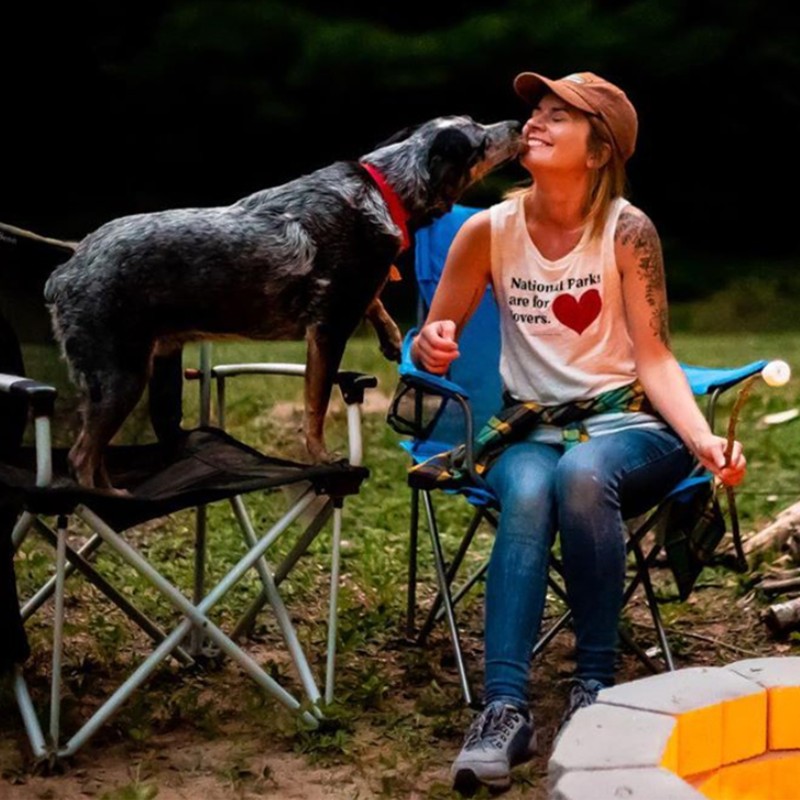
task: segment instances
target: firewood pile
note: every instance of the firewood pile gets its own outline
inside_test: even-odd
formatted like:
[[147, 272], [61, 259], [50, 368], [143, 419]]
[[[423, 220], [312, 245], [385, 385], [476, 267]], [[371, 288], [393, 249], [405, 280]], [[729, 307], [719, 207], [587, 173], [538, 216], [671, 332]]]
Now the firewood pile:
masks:
[[743, 547], [748, 555], [770, 550], [779, 554], [764, 570], [754, 588], [768, 597], [773, 603], [764, 611], [763, 619], [772, 632], [779, 635], [800, 629], [800, 501], [782, 511], [771, 524], [748, 538]]

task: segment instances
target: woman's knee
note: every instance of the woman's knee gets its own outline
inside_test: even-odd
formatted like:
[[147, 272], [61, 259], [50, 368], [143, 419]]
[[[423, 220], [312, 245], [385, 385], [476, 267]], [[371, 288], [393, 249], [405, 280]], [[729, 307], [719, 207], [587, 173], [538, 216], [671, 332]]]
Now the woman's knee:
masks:
[[555, 460], [552, 465], [545, 463], [540, 458], [532, 457], [522, 448], [515, 448], [506, 452], [489, 473], [489, 482], [499, 498], [503, 512], [517, 512], [528, 513], [550, 507], [555, 503], [555, 482], [554, 478]]
[[588, 510], [607, 504], [618, 505], [617, 479], [602, 458], [597, 458], [585, 445], [578, 445], [563, 456], [556, 469], [555, 478], [555, 488], [560, 508], [569, 507], [582, 507]]

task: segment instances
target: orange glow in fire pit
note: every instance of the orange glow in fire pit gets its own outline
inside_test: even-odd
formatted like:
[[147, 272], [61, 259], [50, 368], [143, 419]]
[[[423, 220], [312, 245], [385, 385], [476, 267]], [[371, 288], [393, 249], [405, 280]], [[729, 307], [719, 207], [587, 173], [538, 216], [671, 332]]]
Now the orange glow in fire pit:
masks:
[[[687, 781], [710, 800], [785, 800], [800, 799], [800, 686], [766, 685], [767, 702], [762, 710], [753, 703], [736, 722], [742, 742], [752, 737], [751, 749], [759, 742], [762, 729], [766, 735], [766, 747], [746, 760], [733, 759], [735, 764], [723, 759], [718, 767], [705, 774], [687, 777]], [[743, 662], [739, 673], [756, 680], [764, 671], [763, 667], [754, 669]], [[702, 750], [704, 741], [695, 741], [695, 747]], [[800, 682], [800, 673], [794, 678]]]

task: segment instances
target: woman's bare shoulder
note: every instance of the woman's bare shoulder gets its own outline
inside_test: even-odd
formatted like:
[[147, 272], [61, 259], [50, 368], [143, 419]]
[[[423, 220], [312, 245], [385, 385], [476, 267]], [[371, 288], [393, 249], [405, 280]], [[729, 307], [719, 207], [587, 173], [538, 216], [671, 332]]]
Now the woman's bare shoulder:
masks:
[[618, 245], [638, 247], [645, 240], [649, 240], [658, 235], [654, 223], [644, 211], [629, 203], [621, 211], [616, 225], [615, 238]]

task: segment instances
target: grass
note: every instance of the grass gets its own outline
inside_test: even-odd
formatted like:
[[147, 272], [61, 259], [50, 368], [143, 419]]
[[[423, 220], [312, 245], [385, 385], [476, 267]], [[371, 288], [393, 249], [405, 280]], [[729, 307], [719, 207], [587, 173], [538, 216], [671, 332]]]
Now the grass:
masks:
[[[239, 743], [202, 774], [237, 797], [280, 780], [257, 759], [274, 751], [321, 771], [345, 768], [362, 795], [450, 797], [446, 771], [470, 715], [463, 707], [445, 633], [437, 629], [428, 648], [413, 647], [404, 637], [409, 506], [405, 479], [406, 461], [381, 409], [364, 417], [365, 462], [371, 473], [360, 494], [346, 500], [336, 701], [321, 732], [299, 730], [294, 718], [226, 663], [210, 662], [211, 670], [179, 675], [177, 667], [166, 663], [143, 690], [136, 693], [79, 757], [90, 772], [93, 759], [105, 760], [112, 745], [146, 770], [102, 790], [101, 796], [115, 798], [164, 796], [173, 777], [158, 766], [151, 742], [193, 739], [201, 748]], [[759, 384], [744, 408], [737, 435], [745, 444], [750, 472], [739, 494], [743, 530], [759, 528], [799, 497], [800, 421], [765, 429], [757, 423], [764, 414], [800, 405], [800, 378], [777, 390]], [[69, 584], [66, 727], [85, 717], [101, 693], [146, 653], [147, 643], [89, 589]], [[707, 569], [690, 601], [666, 604], [665, 615], [680, 631], [708, 631], [712, 640], [740, 631], [732, 641], [755, 652], [800, 651], [794, 641], [776, 644], [761, 630], [756, 617], [766, 598], [753, 598], [738, 620], [730, 609], [745, 599], [753, 577]], [[301, 456], [297, 434], [301, 419], [302, 385], [300, 380], [242, 377], [230, 388], [228, 429], [254, 446], [291, 457]], [[281, 589], [318, 676], [324, 670], [325, 598], [330, 550], [327, 536], [320, 536]], [[681, 361], [720, 367], [775, 356], [800, 366], [800, 341], [794, 333], [700, 334], [676, 334], [673, 348]], [[130, 531], [128, 535], [170, 579], [188, 593], [192, 584], [193, 513], [183, 512]], [[245, 550], [228, 506], [220, 504], [209, 509], [208, 580], [214, 583]], [[147, 613], [167, 627], [176, 621], [156, 592], [119, 560], [99, 550], [98, 565]], [[270, 614], [261, 614], [249, 646], [271, 673], [292, 688], [297, 684]], [[377, 375], [380, 395], [392, 395], [396, 369], [381, 358], [373, 338], [362, 332], [349, 344], [342, 367]], [[303, 360], [304, 346], [298, 342], [218, 346], [213, 351], [217, 362]], [[31, 538], [17, 561], [17, 578], [23, 596], [50, 572], [51, 552]], [[480, 680], [481, 600], [478, 591], [468, 599], [460, 618], [477, 686]], [[253, 571], [210, 615], [225, 629], [245, 609], [260, 587]], [[451, 552], [470, 516], [470, 507], [456, 498], [441, 497], [439, 518], [446, 548]], [[29, 670], [36, 697], [45, 698], [47, 615], [29, 627], [35, 652]], [[698, 650], [699, 641], [678, 637], [680, 659], [713, 663], [743, 657], [722, 645]], [[285, 507], [285, 497], [279, 492], [248, 498], [255, 523], [265, 525]], [[7, 688], [0, 696], [0, 732], [9, 741], [21, 741], [21, 729]], [[6, 744], [0, 751], [0, 769], [7, 776], [27, 775], [23, 748]], [[529, 797], [530, 785], [542, 786], [545, 758], [522, 770], [512, 791]], [[549, 683], [565, 673], [568, 648], [563, 647], [546, 660], [543, 697], [550, 698]], [[337, 404], [329, 420], [329, 445], [344, 452], [347, 440], [343, 410]], [[420, 547], [421, 602], [428, 602], [434, 593], [429, 546]], [[481, 529], [468, 558], [477, 564], [488, 554], [493, 537]], [[123, 433], [139, 441], [149, 436], [142, 408]], [[33, 359], [51, 381], [63, 381], [59, 368], [34, 351]], [[187, 424], [196, 419], [197, 397], [191, 386], [184, 399]], [[543, 718], [557, 715], [557, 698], [543, 700]], [[288, 536], [269, 555], [273, 561], [291, 545]], [[667, 577], [658, 586], [663, 596], [675, 600]], [[721, 419], [735, 398], [733, 391], [720, 403]], [[189, 349], [184, 363], [196, 364], [197, 351]]]

